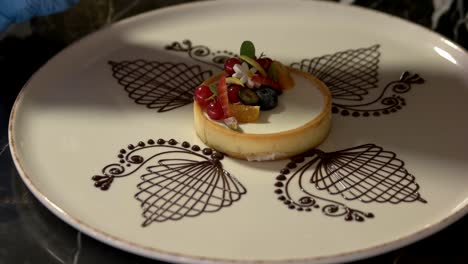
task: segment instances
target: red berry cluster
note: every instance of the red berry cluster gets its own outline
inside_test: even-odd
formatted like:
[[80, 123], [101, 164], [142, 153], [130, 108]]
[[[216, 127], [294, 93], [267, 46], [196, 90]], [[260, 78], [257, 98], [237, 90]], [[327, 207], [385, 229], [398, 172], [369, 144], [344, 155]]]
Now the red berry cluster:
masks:
[[213, 92], [211, 90], [207, 85], [199, 85], [195, 90], [194, 96], [196, 101], [201, 107], [206, 108], [206, 111], [209, 117], [214, 120], [219, 120], [223, 119], [224, 115], [224, 113], [221, 105], [216, 99]]
[[[255, 81], [263, 85], [258, 89], [250, 89], [237, 84], [227, 84], [227, 96], [228, 100], [220, 100], [219, 95], [217, 97], [210, 87], [204, 84], [199, 86], [195, 89], [194, 96], [195, 100], [201, 107], [206, 109], [206, 112], [211, 119], [216, 120], [220, 120], [228, 117], [223, 110], [228, 103], [233, 104], [241, 103], [247, 105], [260, 105], [261, 110], [269, 110], [276, 106], [277, 100], [277, 94], [281, 94], [281, 89], [279, 89], [278, 84], [267, 77], [259, 75], [254, 75]], [[227, 77], [231, 77], [235, 73], [234, 66], [242, 64], [241, 59], [233, 57], [226, 60], [224, 64], [224, 70]], [[273, 63], [272, 59], [265, 57], [254, 59], [266, 72]], [[265, 89], [268, 89], [272, 91], [265, 92]]]

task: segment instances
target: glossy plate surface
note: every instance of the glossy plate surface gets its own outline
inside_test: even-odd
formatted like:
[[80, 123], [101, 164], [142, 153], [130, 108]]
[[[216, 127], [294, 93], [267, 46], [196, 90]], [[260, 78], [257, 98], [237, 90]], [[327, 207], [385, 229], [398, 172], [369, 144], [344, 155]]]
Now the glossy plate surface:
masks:
[[[19, 96], [12, 112], [10, 124], [10, 144], [15, 163], [24, 181], [39, 200], [58, 216], [76, 228], [106, 243], [140, 255], [169, 261], [193, 263], [277, 261], [322, 263], [347, 261], [377, 254], [411, 243], [437, 231], [463, 216], [468, 210], [468, 121], [468, 54], [449, 41], [422, 28], [394, 18], [362, 9], [312, 1], [270, 1], [266, 3], [247, 1], [215, 1], [171, 7], [126, 20], [89, 36], [66, 49], [50, 61], [33, 76]], [[246, 39], [252, 40], [259, 51], [294, 67], [313, 73], [329, 85], [333, 96], [333, 128], [326, 142], [300, 160], [251, 163], [210, 154], [198, 140], [193, 130], [191, 92], [194, 87], [222, 67], [222, 59], [238, 52], [239, 44]]]

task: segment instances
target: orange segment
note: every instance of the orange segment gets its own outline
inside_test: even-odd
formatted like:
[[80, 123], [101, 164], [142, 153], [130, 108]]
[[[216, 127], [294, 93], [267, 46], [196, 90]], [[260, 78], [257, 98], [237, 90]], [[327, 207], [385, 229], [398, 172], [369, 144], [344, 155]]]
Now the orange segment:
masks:
[[256, 122], [260, 114], [260, 107], [258, 106], [253, 106], [237, 104], [230, 104], [229, 107], [230, 114], [238, 120], [238, 122], [243, 123], [251, 123]]

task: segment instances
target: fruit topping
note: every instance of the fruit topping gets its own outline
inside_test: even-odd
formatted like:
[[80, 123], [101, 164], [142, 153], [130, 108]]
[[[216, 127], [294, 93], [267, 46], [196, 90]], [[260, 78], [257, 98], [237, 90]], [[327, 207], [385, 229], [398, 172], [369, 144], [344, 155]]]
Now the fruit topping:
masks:
[[233, 77], [227, 77], [226, 80], [227, 84], [234, 84], [242, 86], [244, 86], [244, 84], [240, 79]]
[[246, 88], [241, 88], [238, 93], [239, 98], [242, 103], [246, 105], [258, 105], [259, 99], [257, 95], [253, 90]]
[[259, 99], [258, 102], [259, 107], [260, 105], [260, 110], [270, 110], [276, 107], [278, 103], [278, 96], [277, 92], [273, 89], [269, 87], [263, 87], [261, 88], [256, 90], [256, 93]]
[[243, 86], [237, 85], [230, 85], [228, 89], [228, 94], [229, 102], [232, 103], [238, 103], [240, 101], [239, 96], [239, 92], [242, 87]]
[[272, 62], [272, 59], [266, 57], [262, 57], [256, 60], [259, 65], [265, 70], [269, 69], [270, 66]]
[[241, 55], [240, 58], [244, 61], [248, 63], [250, 65], [256, 70], [263, 76], [267, 76], [267, 74], [265, 70], [262, 67], [256, 60], [243, 55]]
[[274, 81], [278, 83], [280, 87], [282, 87], [283, 90], [291, 88], [294, 86], [294, 81], [291, 76], [288, 69], [280, 62], [276, 61], [273, 61], [270, 66], [267, 76]]
[[221, 77], [218, 81], [217, 86], [218, 96], [218, 100], [221, 105], [222, 109], [224, 113], [224, 123], [230, 128], [234, 130], [238, 130], [238, 124], [236, 118], [232, 116], [230, 112], [229, 105], [229, 99], [227, 85], [226, 81], [226, 77], [223, 73]]
[[241, 123], [252, 123], [256, 122], [259, 117], [260, 113], [260, 107], [258, 106], [253, 106], [238, 104], [230, 104], [229, 107], [231, 114]]
[[228, 127], [233, 130], [239, 130], [238, 124], [238, 120], [235, 117], [231, 116], [232, 117], [225, 118], [223, 121], [227, 127]]
[[213, 96], [214, 94], [211, 90], [207, 85], [201, 85], [196, 88], [194, 94], [195, 100], [203, 107], [207, 107], [214, 98]]
[[239, 64], [240, 66], [241, 62], [238, 58], [234, 58], [234, 57], [226, 60], [224, 64], [224, 71], [225, 71], [227, 75], [231, 76], [234, 72], [234, 66]]
[[211, 101], [208, 105], [206, 109], [206, 112], [211, 119], [216, 120], [222, 120], [224, 117], [224, 112], [220, 103], [216, 101]]
[[291, 76], [288, 68], [281, 63], [265, 56], [263, 53], [257, 58], [254, 44], [250, 41], [244, 41], [241, 46], [240, 51], [240, 56], [227, 59], [224, 64], [224, 72], [217, 81], [209, 85], [201, 85], [195, 89], [194, 97], [196, 102], [203, 108], [211, 119], [223, 121], [228, 127], [234, 130], [238, 130], [238, 122], [245, 123], [257, 122], [261, 110], [270, 110], [274, 108], [278, 105], [278, 97], [282, 94], [284, 90], [294, 86], [294, 81]]
[[231, 116], [229, 112], [228, 103], [229, 105], [228, 93], [227, 89], [226, 76], [223, 74], [220, 79], [219, 78], [216, 88], [217, 86], [218, 96], [218, 100], [221, 105], [224, 112], [224, 117], [226, 117], [226, 118]]
[[252, 80], [257, 83], [258, 83], [261, 85], [268, 86], [277, 90], [281, 90], [281, 87], [279, 83], [269, 78], [262, 76], [257, 75], [253, 77], [252, 76]]

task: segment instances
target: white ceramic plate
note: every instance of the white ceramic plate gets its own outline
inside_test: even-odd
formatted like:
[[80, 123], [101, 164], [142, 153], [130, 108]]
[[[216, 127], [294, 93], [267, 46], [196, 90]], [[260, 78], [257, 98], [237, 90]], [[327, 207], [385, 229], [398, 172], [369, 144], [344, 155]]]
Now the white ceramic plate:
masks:
[[[81, 231], [106, 243], [143, 256], [177, 262], [307, 262], [318, 263], [347, 261], [382, 253], [428, 236], [463, 216], [468, 210], [468, 121], [468, 57], [464, 50], [443, 38], [420, 27], [389, 16], [362, 9], [312, 1], [222, 1], [176, 6], [129, 19], [91, 35], [66, 49], [50, 61], [32, 77], [19, 96], [11, 115], [10, 140], [13, 157], [23, 180], [40, 201], [59, 217]], [[251, 39], [259, 50], [283, 62], [312, 72], [329, 84], [334, 97], [333, 127], [328, 139], [313, 153], [293, 169], [277, 179], [289, 161], [250, 163], [225, 157], [221, 162], [225, 173], [207, 156], [191, 148], [196, 144], [204, 148], [194, 133], [190, 90], [222, 65], [219, 60], [236, 52], [244, 39]], [[93, 175], [114, 177], [107, 191], [94, 187]], [[151, 142], [160, 138], [167, 141], [163, 146]], [[167, 142], [171, 138], [178, 142], [175, 146]], [[294, 173], [307, 166], [303, 174]]]

